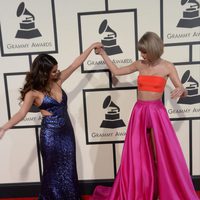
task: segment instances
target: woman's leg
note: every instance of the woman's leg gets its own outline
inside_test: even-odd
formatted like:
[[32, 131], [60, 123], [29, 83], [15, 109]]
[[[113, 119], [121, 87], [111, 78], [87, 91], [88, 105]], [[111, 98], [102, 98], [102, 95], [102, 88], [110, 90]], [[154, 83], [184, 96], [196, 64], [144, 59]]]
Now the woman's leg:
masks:
[[157, 160], [156, 151], [155, 141], [153, 128], [151, 128], [150, 131], [151, 145], [152, 143], [153, 156], [155, 164], [157, 164]]
[[157, 158], [156, 149], [155, 140], [153, 128], [152, 128], [149, 130], [150, 134], [150, 140], [152, 151], [153, 156], [154, 170], [154, 177], [155, 175], [154, 180], [154, 195], [153, 199], [156, 200], [157, 200], [159, 195], [158, 192], [158, 187], [157, 172]]

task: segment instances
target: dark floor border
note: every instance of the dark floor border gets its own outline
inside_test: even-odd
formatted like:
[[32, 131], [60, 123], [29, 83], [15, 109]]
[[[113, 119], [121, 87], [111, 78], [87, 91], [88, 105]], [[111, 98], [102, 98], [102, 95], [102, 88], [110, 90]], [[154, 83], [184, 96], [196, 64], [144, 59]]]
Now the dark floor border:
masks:
[[194, 176], [192, 179], [194, 186], [196, 191], [200, 191], [200, 176]]
[[31, 197], [38, 196], [38, 195], [40, 188], [40, 182], [36, 183], [32, 182], [34, 183], [20, 183], [4, 184], [0, 184], [0, 198], [9, 198], [26, 197]]
[[[0, 198], [8, 198], [27, 197], [33, 197], [38, 196], [38, 194], [40, 190], [40, 183], [38, 182], [34, 182], [32, 183], [22, 183], [4, 184], [0, 184]], [[80, 187], [80, 191], [82, 195], [87, 195], [92, 194], [92, 193], [94, 189], [97, 185], [110, 186], [112, 186], [113, 182], [113, 179], [107, 179], [105, 180], [81, 180], [79, 181]], [[200, 176], [196, 176], [192, 178], [195, 189], [198, 191], [200, 191]]]

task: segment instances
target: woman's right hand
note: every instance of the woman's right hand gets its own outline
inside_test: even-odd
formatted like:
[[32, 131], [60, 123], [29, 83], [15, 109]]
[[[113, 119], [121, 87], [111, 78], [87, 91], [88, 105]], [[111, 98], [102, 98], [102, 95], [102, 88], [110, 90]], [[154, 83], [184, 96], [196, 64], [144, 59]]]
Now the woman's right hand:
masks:
[[182, 87], [178, 87], [174, 89], [171, 93], [171, 98], [174, 99], [187, 96], [187, 90]]
[[2, 139], [2, 137], [3, 137], [5, 133], [5, 129], [1, 128], [0, 129], [0, 139]]

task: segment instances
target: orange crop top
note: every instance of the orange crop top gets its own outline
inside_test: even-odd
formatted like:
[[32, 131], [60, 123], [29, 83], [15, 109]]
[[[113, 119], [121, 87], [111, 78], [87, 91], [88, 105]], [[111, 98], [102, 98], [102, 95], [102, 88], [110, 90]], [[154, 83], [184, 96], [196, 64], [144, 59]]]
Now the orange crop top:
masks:
[[138, 81], [138, 90], [141, 91], [146, 91], [157, 92], [162, 93], [164, 90], [166, 83], [166, 79], [164, 77], [158, 76], [143, 75], [139, 75], [138, 78], [137, 83]]

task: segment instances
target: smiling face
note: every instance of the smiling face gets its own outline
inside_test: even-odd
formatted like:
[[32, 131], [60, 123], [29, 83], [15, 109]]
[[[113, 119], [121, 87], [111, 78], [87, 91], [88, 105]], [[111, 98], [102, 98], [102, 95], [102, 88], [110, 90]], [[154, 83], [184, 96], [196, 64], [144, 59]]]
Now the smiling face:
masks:
[[54, 65], [51, 71], [50, 70], [49, 79], [53, 81], [58, 81], [60, 77], [60, 70], [58, 70], [58, 65]]

